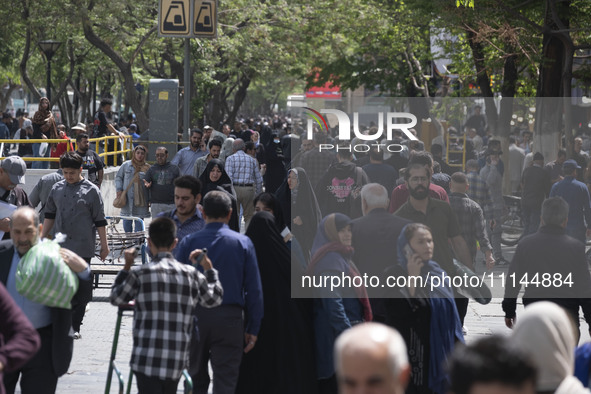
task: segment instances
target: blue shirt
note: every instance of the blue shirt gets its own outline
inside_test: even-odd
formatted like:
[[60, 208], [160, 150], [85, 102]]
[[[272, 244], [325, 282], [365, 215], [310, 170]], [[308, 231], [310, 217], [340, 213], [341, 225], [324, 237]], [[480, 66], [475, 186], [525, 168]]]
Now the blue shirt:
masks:
[[572, 176], [566, 176], [562, 181], [555, 183], [552, 187], [549, 198], [558, 196], [563, 198], [569, 205], [567, 228], [578, 229], [591, 228], [591, 204], [589, 192], [585, 184], [577, 180]]
[[195, 163], [197, 159], [207, 154], [208, 153], [199, 149], [195, 151], [191, 150], [191, 146], [184, 148], [177, 152], [177, 153], [171, 161], [171, 163], [178, 166], [180, 170], [180, 175], [193, 175], [193, 168]]
[[176, 216], [177, 209], [173, 209], [175, 210], [165, 212], [161, 212], [157, 217], [167, 217], [171, 219], [175, 222], [177, 229], [177, 238], [179, 243], [188, 235], [195, 233], [200, 230], [205, 226], [205, 222], [202, 217], [200, 210], [196, 208], [194, 215], [181, 223], [177, 215]]
[[[35, 329], [43, 328], [51, 324], [51, 312], [50, 307], [31, 301], [19, 293], [16, 288], [16, 270], [21, 257], [18, 253], [15, 245], [13, 257], [7, 280], [6, 287], [9, 293], [15, 302], [20, 308], [29, 320]], [[91, 273], [89, 266], [86, 270], [77, 274], [80, 280], [90, 280]]]
[[190, 264], [189, 253], [196, 249], [207, 248], [209, 257], [214, 267], [218, 271], [220, 281], [224, 290], [222, 305], [238, 305], [244, 308], [247, 315], [246, 320], [246, 332], [253, 335], [258, 335], [263, 314], [263, 297], [260, 277], [254, 245], [248, 237], [230, 229], [226, 223], [207, 223], [202, 230], [187, 236], [180, 242], [176, 249], [175, 256], [177, 260], [186, 264]]

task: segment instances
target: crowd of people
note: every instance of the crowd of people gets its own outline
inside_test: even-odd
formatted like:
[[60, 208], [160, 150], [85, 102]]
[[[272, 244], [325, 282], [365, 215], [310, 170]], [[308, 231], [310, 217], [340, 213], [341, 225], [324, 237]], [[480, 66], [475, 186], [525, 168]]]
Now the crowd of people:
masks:
[[[445, 139], [441, 138], [426, 152], [423, 142], [409, 141], [400, 132], [382, 144], [397, 144], [403, 148], [394, 153], [375, 147], [364, 153], [353, 149], [356, 141], [340, 141], [329, 132], [315, 129], [312, 138], [294, 120], [283, 117], [238, 120], [232, 125], [191, 130], [189, 145], [170, 158], [166, 147], [157, 147], [155, 158], [149, 158], [147, 146], [137, 143], [128, 161], [121, 161], [115, 178], [116, 196], [122, 215], [152, 218], [147, 237], [152, 262], [134, 268], [134, 250], [125, 250], [125, 265], [113, 284], [110, 299], [115, 306], [135, 300], [134, 343], [131, 362], [140, 393], [175, 393], [183, 369], [188, 369], [198, 393], [207, 393], [211, 382], [215, 393], [354, 393], [358, 392], [407, 393], [556, 392], [583, 393], [589, 381], [573, 379], [579, 307], [591, 324], [591, 279], [584, 254], [584, 243], [591, 224], [591, 203], [586, 185], [576, 179], [583, 166], [560, 151], [557, 160], [545, 165], [543, 156], [531, 147], [531, 135], [519, 135], [531, 157], [531, 165], [516, 164], [516, 138], [509, 147], [509, 169], [521, 168], [511, 191], [521, 194], [526, 230], [511, 263], [504, 259], [500, 243], [501, 219], [504, 210], [503, 187], [504, 167], [499, 141], [487, 137], [479, 109], [464, 126], [473, 153], [464, 168], [444, 161]], [[80, 337], [85, 307], [91, 297], [91, 264], [98, 232], [101, 260], [109, 256], [101, 186], [105, 164], [97, 153], [88, 148], [89, 133], [119, 133], [108, 120], [109, 101], [103, 101], [95, 129], [78, 132], [75, 149], [61, 153], [59, 171], [43, 176], [29, 197], [21, 187], [27, 168], [20, 156], [10, 156], [0, 162], [0, 200], [19, 207], [11, 217], [0, 221], [6, 240], [0, 243], [0, 281], [6, 285], [8, 297], [0, 285], [0, 304], [16, 316], [3, 333], [6, 344], [0, 346], [0, 374], [4, 369], [4, 388], [12, 394], [20, 375], [22, 393], [54, 393], [58, 377], [65, 373], [71, 357], [72, 339]], [[17, 265], [27, 251], [59, 231], [66, 235], [64, 260], [79, 276], [80, 286], [69, 311], [37, 304], [19, 295], [13, 283]], [[511, 338], [484, 339], [465, 347], [465, 322], [469, 301], [458, 286], [445, 281], [469, 270], [481, 270], [508, 264], [504, 309], [506, 326], [515, 329]], [[516, 303], [522, 277], [542, 270], [553, 278], [571, 275], [573, 286], [525, 292], [526, 312], [516, 321]], [[43, 105], [33, 119], [43, 133], [58, 129]], [[360, 280], [367, 275], [384, 284], [387, 278], [419, 278], [402, 286], [370, 286]], [[363, 285], [326, 285], [342, 277]], [[123, 221], [125, 232], [139, 231], [138, 222]], [[305, 286], [305, 277], [323, 280], [324, 285]], [[27, 329], [25, 338], [14, 334], [21, 325]], [[331, 144], [332, 150], [320, 149], [321, 144]], [[364, 132], [376, 134], [372, 125]], [[518, 278], [511, 286], [511, 273]]]

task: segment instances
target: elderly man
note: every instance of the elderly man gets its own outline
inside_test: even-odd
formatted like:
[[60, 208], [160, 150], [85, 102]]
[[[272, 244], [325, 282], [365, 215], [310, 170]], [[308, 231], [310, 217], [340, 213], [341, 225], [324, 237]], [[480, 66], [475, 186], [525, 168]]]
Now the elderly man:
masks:
[[242, 206], [245, 224], [246, 229], [254, 213], [254, 206], [253, 201], [256, 195], [260, 194], [262, 191], [263, 180], [258, 167], [257, 161], [253, 158], [245, 153], [245, 144], [243, 140], [239, 138], [232, 143], [234, 154], [230, 156], [226, 159], [226, 165], [225, 169], [232, 182], [236, 192], [238, 204]]
[[[0, 162], [0, 201], [17, 206], [31, 206], [27, 193], [19, 185], [25, 183], [26, 164], [19, 156], [10, 156]], [[10, 235], [9, 231], [10, 217], [0, 219], [0, 231], [5, 232], [3, 239], [9, 239]]]
[[[397, 240], [403, 227], [412, 222], [391, 214], [387, 211], [389, 204], [388, 192], [384, 186], [376, 183], [369, 183], [361, 188], [361, 203], [364, 216], [356, 219], [352, 222], [352, 245], [355, 251], [354, 260], [361, 274], [367, 273], [368, 276], [377, 276], [384, 279], [384, 272], [389, 265], [397, 264]], [[385, 307], [381, 298], [382, 289], [376, 289], [368, 288], [374, 321], [384, 322], [385, 318]]]
[[[11, 223], [11, 240], [0, 241], [0, 281], [6, 285], [8, 291], [16, 303], [23, 311], [41, 338], [41, 349], [32, 359], [19, 369], [4, 375], [4, 383], [7, 393], [14, 393], [20, 375], [20, 385], [22, 394], [50, 394], [55, 393], [58, 377], [66, 373], [69, 367], [73, 350], [72, 310], [68, 309], [48, 307], [29, 300], [16, 291], [16, 276], [17, 266], [22, 256], [40, 241], [41, 227], [38, 214], [31, 207], [20, 207], [13, 213]], [[82, 290], [91, 286], [91, 275], [89, 267], [84, 260], [74, 253], [62, 248], [61, 254], [64, 261], [73, 271], [77, 273], [80, 280], [80, 287], [72, 302], [77, 303], [87, 303], [89, 299], [83, 299], [87, 293]]]
[[356, 326], [344, 332], [338, 338], [335, 344], [335, 360], [339, 386], [339, 393], [344, 394], [404, 394], [410, 374], [406, 345], [402, 337], [396, 330], [378, 323], [365, 323]]

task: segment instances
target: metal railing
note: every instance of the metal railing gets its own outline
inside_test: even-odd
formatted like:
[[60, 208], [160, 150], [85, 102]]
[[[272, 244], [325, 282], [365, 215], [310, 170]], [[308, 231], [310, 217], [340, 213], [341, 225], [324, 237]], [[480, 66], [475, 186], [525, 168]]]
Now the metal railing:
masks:
[[[124, 135], [126, 136], [108, 136], [97, 138], [93, 138], [89, 139], [91, 150], [93, 146], [100, 157], [112, 156], [120, 154], [126, 154], [132, 151], [132, 136]], [[54, 144], [65, 143], [67, 147], [66, 150], [69, 151], [71, 142], [77, 150], [76, 141], [72, 139], [0, 139], [0, 158], [3, 157], [4, 148], [4, 144], [26, 144], [43, 143]], [[50, 162], [59, 162], [59, 157], [28, 157], [23, 157], [23, 161], [29, 161], [33, 162], [37, 161]], [[121, 149], [117, 149], [117, 143], [114, 144], [114, 149], [110, 151], [107, 141], [110, 140], [121, 140]], [[104, 152], [99, 153], [100, 142], [104, 142]]]

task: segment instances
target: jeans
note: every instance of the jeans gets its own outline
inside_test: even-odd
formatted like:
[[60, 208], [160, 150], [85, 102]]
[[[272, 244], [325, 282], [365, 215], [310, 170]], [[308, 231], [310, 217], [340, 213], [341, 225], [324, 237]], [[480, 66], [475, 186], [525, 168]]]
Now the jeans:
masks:
[[[35, 161], [32, 164], [31, 168], [36, 169], [48, 169], [49, 167], [49, 162]], [[33, 156], [36, 157], [41, 157], [39, 153], [40, 149], [41, 143], [33, 143], [32, 146], [33, 152]], [[44, 158], [45, 157], [49, 157], [50, 153], [50, 149], [49, 146], [46, 150]]]
[[128, 233], [132, 232], [133, 222], [135, 221], [135, 232], [143, 231], [142, 225], [141, 221], [136, 220], [123, 220], [123, 227], [125, 232]]

